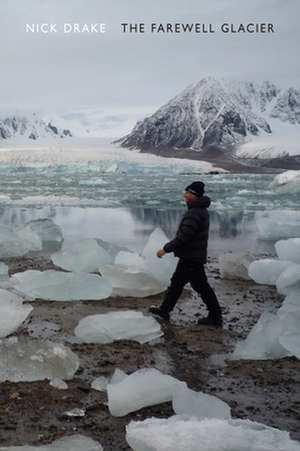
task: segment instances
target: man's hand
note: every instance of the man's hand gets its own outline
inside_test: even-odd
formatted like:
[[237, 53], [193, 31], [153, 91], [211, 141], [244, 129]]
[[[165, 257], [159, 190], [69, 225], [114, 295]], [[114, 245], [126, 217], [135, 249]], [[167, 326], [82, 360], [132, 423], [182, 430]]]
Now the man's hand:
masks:
[[159, 249], [156, 254], [158, 258], [162, 258], [166, 253], [164, 249]]

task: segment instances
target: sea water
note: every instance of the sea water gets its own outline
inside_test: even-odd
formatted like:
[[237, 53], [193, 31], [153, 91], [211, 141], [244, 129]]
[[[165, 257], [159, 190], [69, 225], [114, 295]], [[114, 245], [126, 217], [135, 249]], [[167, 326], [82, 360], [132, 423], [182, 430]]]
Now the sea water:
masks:
[[201, 179], [206, 185], [206, 191], [211, 199], [210, 255], [216, 256], [229, 251], [237, 252], [245, 249], [249, 250], [256, 249], [258, 244], [262, 250], [262, 243], [257, 241], [257, 231], [254, 219], [255, 212], [263, 210], [299, 210], [298, 193], [279, 192], [269, 186], [276, 174], [244, 174], [228, 173], [208, 174], [213, 169], [210, 164], [197, 161], [167, 159], [116, 148], [98, 149], [95, 145], [92, 149], [65, 147], [67, 148], [49, 147], [42, 148], [13, 148], [0, 150], [0, 225], [14, 226], [23, 224], [33, 219], [50, 218], [62, 228], [65, 237], [78, 238], [100, 238], [136, 251], [140, 252], [153, 229], [159, 225], [171, 239], [186, 207], [182, 195], [185, 187], [193, 181]]

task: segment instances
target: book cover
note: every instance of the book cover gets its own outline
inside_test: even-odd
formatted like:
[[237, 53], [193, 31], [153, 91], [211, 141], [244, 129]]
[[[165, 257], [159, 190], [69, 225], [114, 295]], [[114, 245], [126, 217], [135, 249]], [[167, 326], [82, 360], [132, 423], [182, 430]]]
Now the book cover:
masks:
[[0, 119], [0, 371], [2, 418], [0, 427], [1, 447], [27, 449], [93, 450], [178, 451], [299, 449], [298, 381], [300, 350], [300, 170], [299, 3], [295, 0], [239, 1], [235, 0], [141, 1], [67, 0], [2, 0], [0, 7], [1, 66]]

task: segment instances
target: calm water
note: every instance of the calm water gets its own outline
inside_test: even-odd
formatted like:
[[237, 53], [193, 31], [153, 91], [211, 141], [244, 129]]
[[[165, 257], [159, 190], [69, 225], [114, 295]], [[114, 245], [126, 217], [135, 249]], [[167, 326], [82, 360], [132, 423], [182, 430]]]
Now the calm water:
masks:
[[87, 161], [78, 163], [34, 165], [29, 164], [25, 166], [20, 162], [11, 163], [2, 161], [0, 165], [0, 224], [11, 225], [19, 225], [38, 218], [51, 218], [62, 227], [65, 236], [82, 237], [96, 237], [140, 251], [153, 228], [160, 225], [170, 238], [175, 232], [179, 220], [185, 209], [182, 193], [185, 187], [197, 178], [206, 182], [206, 190], [212, 201], [211, 209], [210, 255], [217, 255], [229, 251], [265, 249], [263, 243], [257, 241], [254, 217], [256, 210], [299, 209], [299, 202], [297, 193], [278, 193], [268, 187], [275, 176], [268, 174], [261, 175], [253, 174], [208, 174], [204, 175], [180, 173], [183, 168], [178, 165], [148, 167], [142, 164], [124, 161], [116, 163], [110, 161], [103, 167], [103, 162]]

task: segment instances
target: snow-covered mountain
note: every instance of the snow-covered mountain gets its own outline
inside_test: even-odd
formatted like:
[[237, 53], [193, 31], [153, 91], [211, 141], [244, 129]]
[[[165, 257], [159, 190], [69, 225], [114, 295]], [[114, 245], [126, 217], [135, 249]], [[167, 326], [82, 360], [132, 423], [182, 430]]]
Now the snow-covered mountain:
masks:
[[[265, 81], [261, 84], [250, 82], [223, 80], [218, 80], [208, 77], [189, 87], [156, 111], [153, 115], [137, 123], [132, 132], [119, 141], [123, 147], [136, 148], [147, 151], [155, 151], [167, 149], [179, 150], [190, 149], [199, 151], [214, 146], [224, 149], [234, 150], [237, 156], [245, 158], [259, 157], [266, 158], [281, 157], [287, 155], [300, 155], [300, 146], [293, 144], [296, 134], [300, 139], [300, 91], [294, 88], [281, 89], [269, 81]], [[269, 141], [269, 152], [263, 152], [266, 146]], [[246, 143], [253, 143], [248, 148]], [[292, 134], [294, 139], [288, 139]]]
[[60, 138], [71, 137], [72, 135], [69, 129], [63, 129], [58, 127], [51, 122], [40, 119], [34, 113], [28, 116], [14, 115], [9, 115], [4, 117], [0, 117], [0, 139], [22, 138], [34, 140], [41, 138], [55, 137]]

